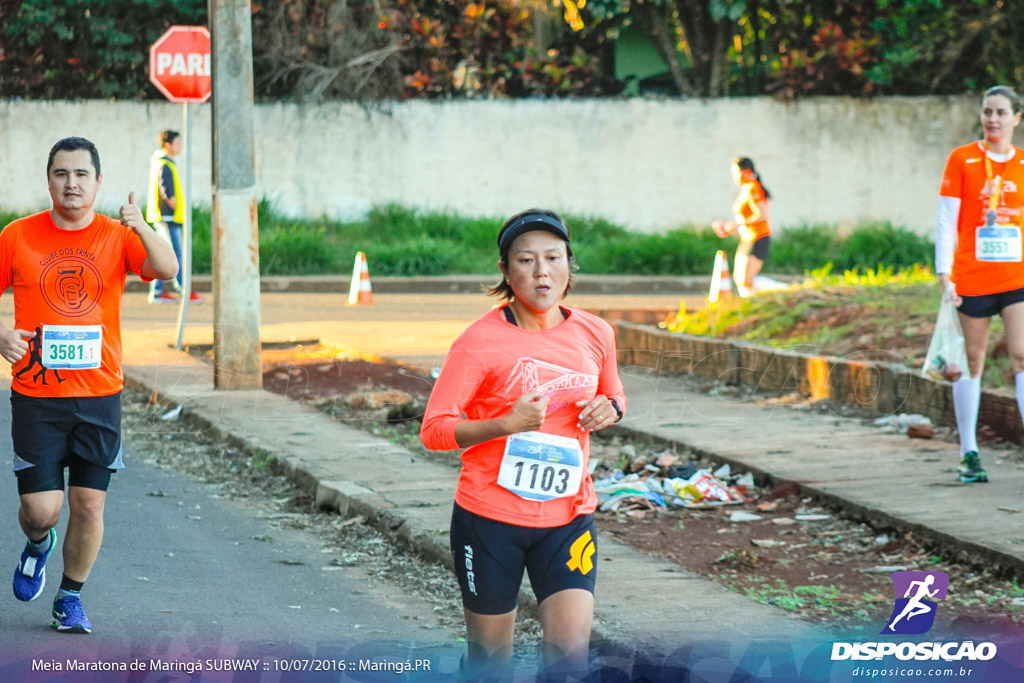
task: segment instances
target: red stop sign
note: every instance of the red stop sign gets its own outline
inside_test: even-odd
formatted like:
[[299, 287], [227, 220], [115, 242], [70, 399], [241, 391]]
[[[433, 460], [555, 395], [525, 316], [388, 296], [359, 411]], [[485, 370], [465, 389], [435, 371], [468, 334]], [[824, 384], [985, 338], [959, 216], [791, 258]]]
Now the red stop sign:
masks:
[[205, 26], [173, 26], [151, 45], [149, 58], [150, 68], [149, 79], [171, 102], [186, 103], [199, 103], [207, 101], [211, 94], [211, 75], [210, 34]]

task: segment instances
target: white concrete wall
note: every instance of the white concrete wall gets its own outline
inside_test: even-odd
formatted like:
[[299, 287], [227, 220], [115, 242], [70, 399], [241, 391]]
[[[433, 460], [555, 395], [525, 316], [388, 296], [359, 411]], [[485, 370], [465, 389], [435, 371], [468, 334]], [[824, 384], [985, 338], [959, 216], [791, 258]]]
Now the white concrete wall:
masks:
[[[735, 191], [728, 169], [734, 155], [751, 156], [774, 197], [771, 217], [778, 228], [816, 222], [845, 225], [868, 219], [889, 220], [927, 234], [933, 229], [937, 190], [945, 158], [953, 147], [978, 137], [976, 98], [816, 99], [787, 104], [769, 98], [718, 100], [644, 100], [417, 102], [362, 106], [346, 102], [320, 105], [265, 104], [256, 106], [257, 190], [285, 213], [297, 216], [361, 217], [372, 205], [391, 201], [432, 209], [450, 209], [469, 215], [503, 216], [533, 205], [602, 216], [642, 231], [660, 230], [727, 217]], [[133, 188], [144, 196], [150, 158], [160, 129], [182, 129], [182, 105], [163, 103], [0, 101], [0, 208], [22, 212], [48, 207], [44, 169], [49, 147], [60, 137], [79, 134], [98, 143], [103, 165], [104, 184], [99, 203], [104, 210], [115, 209]], [[209, 104], [194, 108], [193, 175], [195, 200], [209, 206], [211, 169]]]

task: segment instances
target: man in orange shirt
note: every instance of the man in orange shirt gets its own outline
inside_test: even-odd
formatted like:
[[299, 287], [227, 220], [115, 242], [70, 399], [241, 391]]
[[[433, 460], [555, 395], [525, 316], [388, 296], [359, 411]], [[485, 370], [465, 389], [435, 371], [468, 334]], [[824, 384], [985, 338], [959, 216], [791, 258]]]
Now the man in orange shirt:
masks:
[[64, 574], [53, 608], [53, 628], [63, 632], [91, 633], [92, 627], [81, 606], [80, 593], [98, 554], [102, 542], [104, 505], [111, 474], [122, 466], [120, 435], [120, 392], [124, 384], [121, 370], [120, 307], [127, 272], [135, 272], [145, 280], [174, 278], [178, 264], [172, 248], [147, 225], [132, 193], [120, 210], [120, 222], [94, 212], [93, 206], [102, 182], [99, 155], [94, 143], [80, 137], [60, 139], [49, 152], [46, 175], [53, 208], [9, 223], [0, 234], [0, 292], [12, 287], [15, 306], [14, 328], [9, 329], [0, 322], [0, 355], [12, 364], [12, 436], [20, 502], [17, 518], [28, 540], [15, 573], [13, 587], [16, 598], [28, 602], [41, 596], [45, 583], [45, 565], [57, 542], [55, 528], [63, 506], [66, 468], [69, 512], [63, 549]]

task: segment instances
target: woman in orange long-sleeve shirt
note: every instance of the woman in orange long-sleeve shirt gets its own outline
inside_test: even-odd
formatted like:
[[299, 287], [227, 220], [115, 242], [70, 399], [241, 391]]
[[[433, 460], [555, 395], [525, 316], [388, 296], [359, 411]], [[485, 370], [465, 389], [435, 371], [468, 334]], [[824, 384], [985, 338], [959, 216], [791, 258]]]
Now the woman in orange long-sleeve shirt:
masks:
[[538, 601], [544, 641], [544, 668], [550, 673], [586, 674], [597, 568], [596, 530], [593, 519], [597, 498], [588, 468], [590, 433], [618, 422], [627, 406], [617, 367], [614, 332], [606, 322], [586, 312], [558, 305], [571, 288], [573, 262], [567, 225], [553, 211], [531, 210], [511, 217], [498, 233], [499, 264], [504, 280], [490, 291], [508, 302], [479, 318], [453, 343], [427, 405], [420, 435], [426, 447], [436, 450], [464, 449], [452, 517], [450, 541], [467, 622], [467, 650], [460, 667], [463, 678], [502, 678], [511, 655], [518, 594], [525, 568]]

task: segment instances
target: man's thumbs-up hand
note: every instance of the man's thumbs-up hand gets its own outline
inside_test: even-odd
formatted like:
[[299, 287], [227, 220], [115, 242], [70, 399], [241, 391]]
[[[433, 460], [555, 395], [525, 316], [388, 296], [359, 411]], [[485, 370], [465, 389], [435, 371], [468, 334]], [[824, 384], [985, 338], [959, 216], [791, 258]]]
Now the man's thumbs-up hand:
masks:
[[120, 206], [120, 222], [125, 226], [130, 227], [138, 233], [140, 231], [149, 227], [145, 221], [140, 207], [135, 202], [135, 191], [130, 191], [127, 203]]

